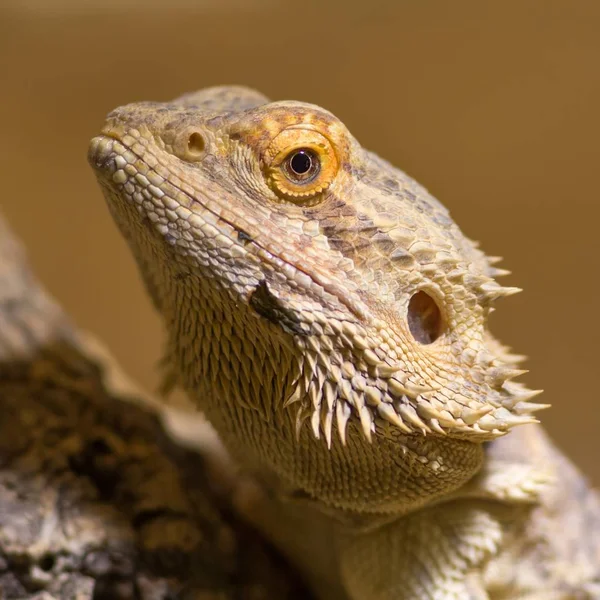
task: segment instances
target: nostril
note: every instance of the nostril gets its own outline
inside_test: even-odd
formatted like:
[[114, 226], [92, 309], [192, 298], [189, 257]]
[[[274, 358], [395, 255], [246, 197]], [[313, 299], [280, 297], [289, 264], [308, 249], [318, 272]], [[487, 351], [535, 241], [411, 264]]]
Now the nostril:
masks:
[[205, 158], [207, 147], [207, 141], [201, 129], [196, 125], [181, 127], [176, 124], [165, 129], [163, 133], [163, 139], [166, 145], [171, 148], [173, 153], [182, 160], [190, 163], [199, 162]]
[[410, 298], [407, 315], [408, 325], [411, 333], [416, 341], [422, 344], [430, 344], [437, 340], [441, 335], [443, 330], [443, 320], [441, 311], [435, 300], [424, 291], [419, 291]]
[[202, 155], [205, 149], [205, 142], [203, 136], [197, 132], [192, 132], [188, 139], [187, 147], [189, 154], [193, 157], [198, 157]]

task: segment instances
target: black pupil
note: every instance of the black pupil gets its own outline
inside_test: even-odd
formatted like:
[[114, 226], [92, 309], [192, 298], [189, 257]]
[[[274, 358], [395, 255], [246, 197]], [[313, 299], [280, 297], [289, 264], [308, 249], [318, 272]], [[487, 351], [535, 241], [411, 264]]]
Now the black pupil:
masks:
[[294, 173], [298, 175], [303, 175], [309, 172], [312, 166], [312, 159], [310, 155], [305, 150], [300, 150], [293, 155], [290, 161], [290, 166]]

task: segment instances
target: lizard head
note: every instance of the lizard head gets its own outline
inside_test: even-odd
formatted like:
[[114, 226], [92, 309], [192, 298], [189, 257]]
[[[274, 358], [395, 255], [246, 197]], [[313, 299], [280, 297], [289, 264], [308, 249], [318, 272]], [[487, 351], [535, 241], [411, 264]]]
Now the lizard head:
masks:
[[[362, 453], [368, 469], [391, 454], [405, 477], [447, 476], [446, 488], [459, 485], [476, 471], [481, 459], [481, 443], [505, 434], [514, 426], [535, 421], [531, 414], [542, 406], [528, 401], [534, 394], [511, 380], [520, 373], [513, 357], [487, 332], [487, 318], [494, 300], [519, 290], [500, 286], [493, 278], [502, 272], [461, 232], [444, 207], [413, 179], [360, 146], [341, 121], [319, 106], [296, 102], [270, 102], [260, 94], [243, 88], [210, 88], [166, 104], [140, 103], [121, 107], [109, 114], [101, 135], [91, 141], [89, 156], [115, 219], [130, 244], [148, 288], [169, 332], [169, 356], [178, 376], [230, 444], [259, 457], [280, 474], [294, 473], [293, 480], [318, 497], [313, 479], [323, 476], [323, 467], [308, 469], [305, 462], [331, 461], [332, 479], [338, 462], [351, 453]], [[422, 497], [440, 492], [437, 485], [415, 494]], [[352, 465], [340, 468], [350, 478]]]

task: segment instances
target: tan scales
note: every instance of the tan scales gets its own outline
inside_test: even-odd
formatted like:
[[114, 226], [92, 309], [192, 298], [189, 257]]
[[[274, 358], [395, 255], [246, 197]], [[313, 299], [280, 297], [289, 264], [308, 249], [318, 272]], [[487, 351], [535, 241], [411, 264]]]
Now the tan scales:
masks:
[[[128, 241], [154, 303], [163, 318], [168, 336], [167, 355], [171, 373], [213, 424], [234, 459], [254, 482], [254, 493], [243, 495], [239, 508], [297, 564], [320, 597], [363, 599], [555, 598], [599, 597], [600, 547], [588, 532], [600, 517], [597, 498], [536, 426], [536, 412], [546, 406], [531, 401], [538, 394], [517, 383], [519, 357], [509, 353], [487, 330], [487, 318], [496, 300], [520, 291], [495, 282], [505, 272], [464, 236], [441, 204], [405, 173], [364, 149], [337, 118], [320, 107], [300, 102], [270, 102], [257, 92], [236, 86], [203, 90], [164, 104], [147, 102], [124, 106], [110, 113], [100, 135], [91, 141], [89, 157], [116, 223]], [[565, 541], [543, 534], [547, 512], [557, 535], [569, 523]], [[587, 550], [573, 559], [568, 550], [578, 537]]]

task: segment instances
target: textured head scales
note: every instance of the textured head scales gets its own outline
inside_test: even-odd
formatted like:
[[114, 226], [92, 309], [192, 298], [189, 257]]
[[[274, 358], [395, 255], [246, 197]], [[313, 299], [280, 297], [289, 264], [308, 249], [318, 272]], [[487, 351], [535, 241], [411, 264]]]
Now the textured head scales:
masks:
[[[144, 103], [125, 106], [109, 114], [102, 136], [93, 139], [89, 154], [116, 220], [130, 243], [148, 287], [169, 328], [171, 360], [186, 388], [194, 393], [227, 442], [286, 476], [290, 471], [311, 493], [328, 495], [340, 477], [350, 481], [355, 464], [331, 472], [331, 484], [318, 482], [302, 461], [310, 454], [322, 480], [329, 460], [319, 447], [331, 450], [334, 461], [343, 460], [345, 444], [361, 450], [367, 468], [375, 470], [390, 447], [418, 455], [407, 469], [412, 473], [418, 463], [443, 471], [461, 453], [470, 455], [470, 447], [502, 435], [515, 425], [533, 422], [532, 413], [544, 406], [528, 402], [536, 394], [511, 381], [520, 373], [513, 358], [487, 333], [486, 324], [492, 301], [519, 290], [498, 285], [493, 277], [503, 273], [459, 231], [443, 206], [406, 174], [362, 148], [336, 116], [314, 105], [295, 102], [270, 103], [258, 93], [240, 88], [213, 88], [166, 104]], [[277, 458], [267, 446], [276, 438]], [[432, 445], [424, 439], [445, 440]]]

